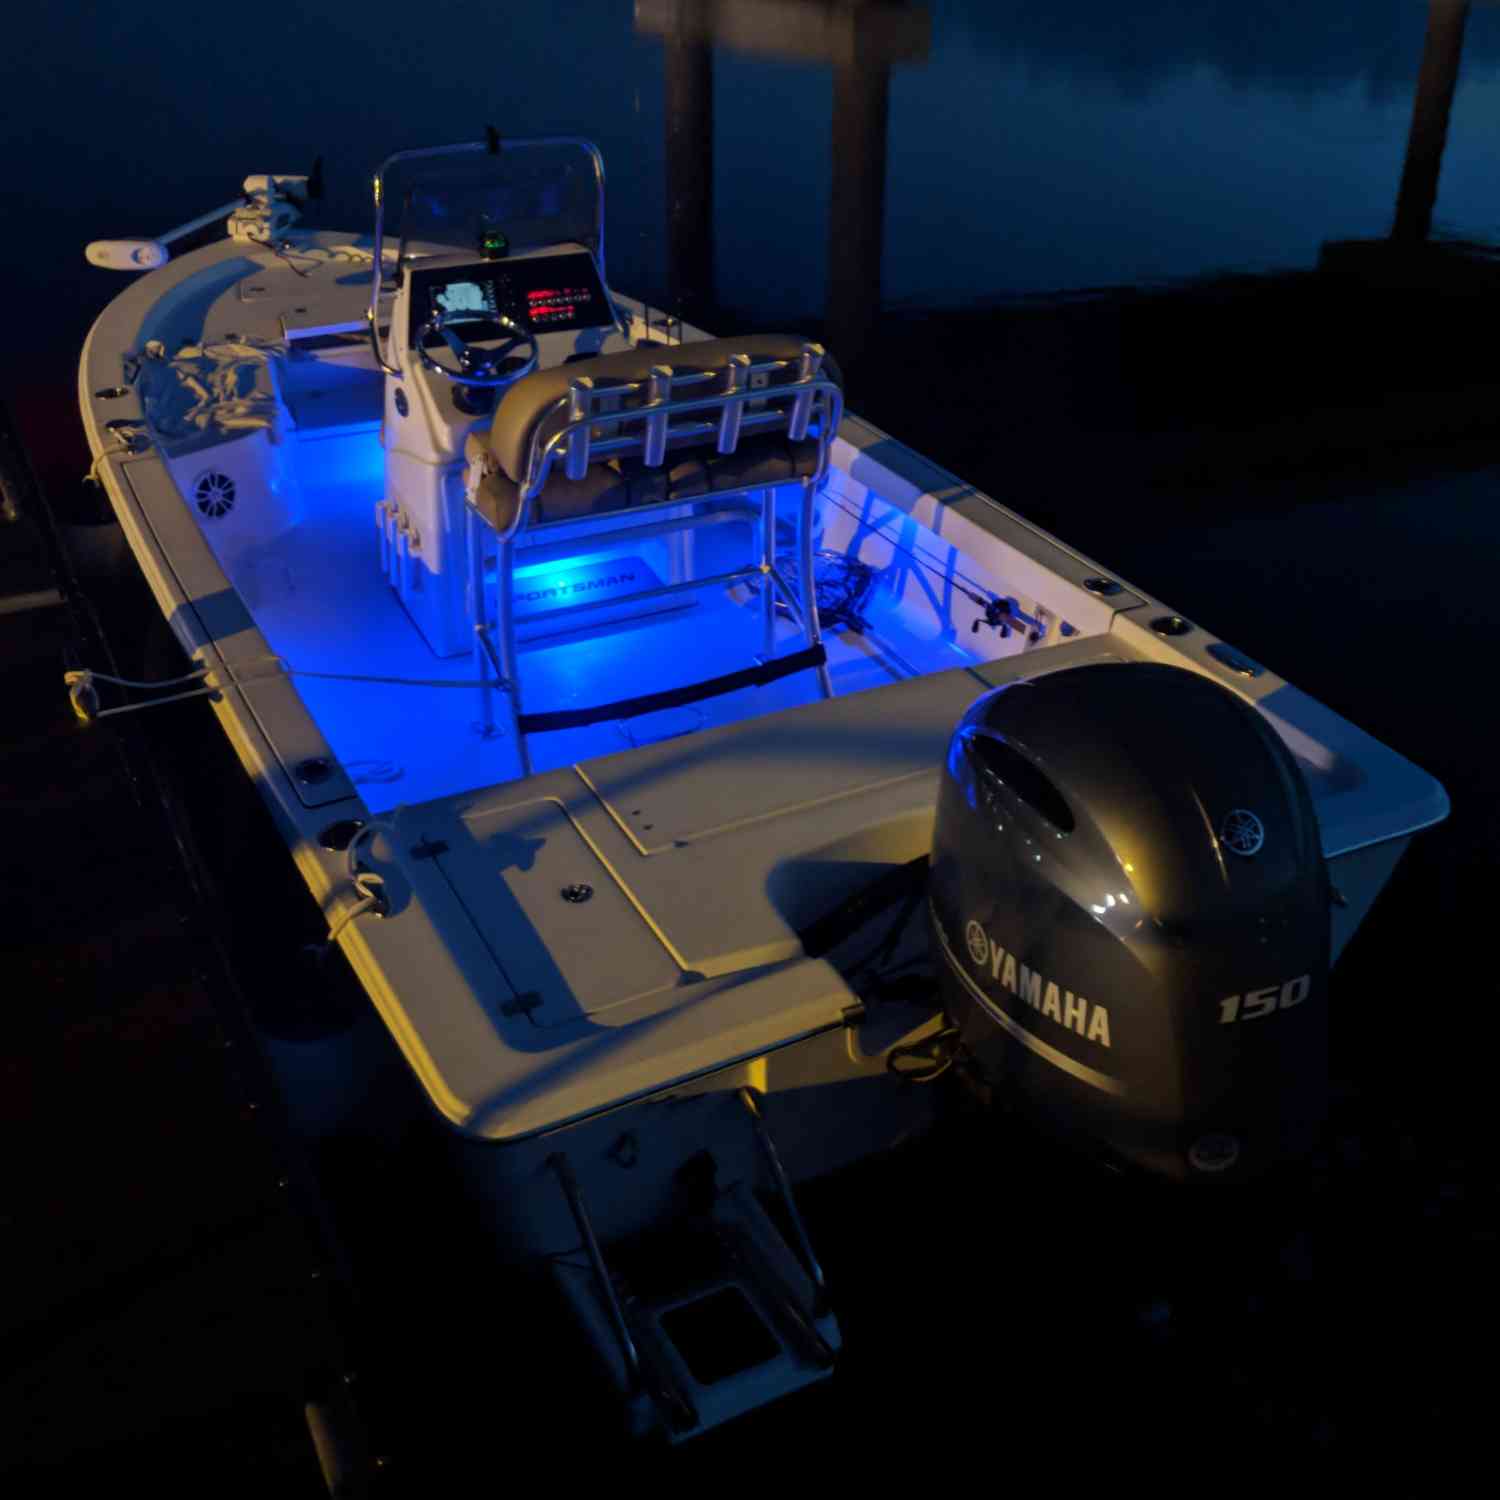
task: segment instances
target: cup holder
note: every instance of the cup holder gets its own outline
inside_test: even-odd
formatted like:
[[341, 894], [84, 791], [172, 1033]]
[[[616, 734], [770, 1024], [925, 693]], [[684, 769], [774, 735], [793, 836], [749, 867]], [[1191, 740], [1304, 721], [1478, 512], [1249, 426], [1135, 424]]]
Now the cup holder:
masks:
[[1194, 630], [1192, 624], [1176, 614], [1159, 617], [1151, 622], [1150, 628], [1159, 635], [1170, 637], [1182, 636]]

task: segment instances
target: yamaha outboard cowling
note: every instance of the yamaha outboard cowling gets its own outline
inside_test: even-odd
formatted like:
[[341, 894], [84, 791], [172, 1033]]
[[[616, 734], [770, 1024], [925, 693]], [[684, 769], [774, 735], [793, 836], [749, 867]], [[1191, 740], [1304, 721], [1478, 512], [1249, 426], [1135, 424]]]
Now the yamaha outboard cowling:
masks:
[[938, 804], [930, 880], [933, 939], [946, 1008], [972, 1061], [994, 1089], [1039, 1122], [1103, 1148], [1112, 1159], [1181, 1181], [1225, 1182], [1252, 1176], [1310, 1151], [1326, 1113], [1330, 889], [1311, 798], [1296, 761], [1262, 716], [1232, 693], [1197, 673], [1158, 664], [1104, 663], [1057, 671], [1001, 688], [975, 702], [952, 737]]

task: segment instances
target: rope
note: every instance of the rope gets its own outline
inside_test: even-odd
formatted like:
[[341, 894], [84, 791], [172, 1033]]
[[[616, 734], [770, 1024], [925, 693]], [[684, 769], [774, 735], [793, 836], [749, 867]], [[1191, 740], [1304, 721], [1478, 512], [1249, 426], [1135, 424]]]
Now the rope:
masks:
[[346, 874], [358, 897], [330, 926], [328, 937], [323, 944], [315, 946], [314, 950], [321, 961], [328, 954], [344, 930], [359, 917], [371, 911], [383, 914], [387, 905], [384, 890], [384, 879], [378, 873], [360, 868], [359, 861], [362, 844], [377, 833], [386, 833], [394, 839], [396, 829], [392, 822], [378, 820], [365, 824], [351, 839], [346, 851]]
[[[75, 715], [82, 724], [88, 725], [102, 718], [196, 697], [217, 697], [219, 686], [208, 681], [210, 668], [201, 667], [179, 677], [152, 682], [128, 679], [86, 669], [64, 672], [64, 679]], [[204, 682], [204, 686], [192, 690], [107, 709], [100, 709], [95, 682], [106, 682], [122, 687], [149, 690], [177, 686], [191, 682]]]
[[350, 780], [356, 784], [368, 782], [389, 784], [400, 779], [404, 774], [404, 767], [398, 762], [388, 760], [364, 759], [344, 762], [344, 769]]
[[[88, 725], [97, 719], [194, 697], [217, 696], [220, 689], [208, 681], [212, 670], [206, 665], [177, 677], [147, 682], [84, 669], [65, 672], [64, 677], [74, 711], [81, 722]], [[384, 879], [376, 872], [359, 868], [361, 845], [380, 831], [395, 836], [394, 823], [377, 820], [364, 825], [351, 840], [346, 851], [346, 874], [359, 898], [331, 924], [327, 940], [314, 950], [325, 957], [345, 928], [362, 914], [385, 907]], [[180, 686], [187, 683], [204, 682], [203, 687], [101, 711], [95, 682], [107, 682], [118, 687], [151, 690]], [[401, 774], [394, 762], [375, 762], [369, 779], [377, 779], [388, 769]]]
[[101, 449], [84, 477], [84, 483], [99, 486], [102, 482], [101, 475], [102, 467], [106, 459], [119, 454], [132, 454], [134, 450], [130, 443], [118, 443]]
[[[480, 679], [439, 679], [318, 671], [296, 668], [277, 655], [269, 654], [258, 659], [258, 664], [264, 664], [274, 670], [287, 675], [322, 680], [372, 684], [422, 687], [475, 689], [486, 685]], [[235, 673], [234, 680], [238, 686], [261, 680], [266, 674], [254, 675], [248, 670]], [[493, 688], [498, 688], [499, 684], [492, 678], [487, 685]]]
[[[209, 680], [211, 669], [205, 666], [178, 677], [153, 681], [128, 679], [86, 669], [65, 672], [64, 679], [75, 714], [81, 723], [88, 725], [98, 719], [195, 697], [215, 697], [220, 691], [219, 685]], [[292, 667], [281, 658], [272, 656], [263, 659], [287, 675], [359, 683], [424, 687], [475, 689], [487, 685], [477, 679], [419, 679], [391, 676], [306, 671]], [[96, 685], [100, 681], [122, 687], [150, 691], [201, 681], [205, 685], [192, 690], [107, 709], [100, 709]], [[401, 774], [397, 763], [381, 761], [362, 780], [394, 780]], [[257, 679], [247, 675], [233, 674], [232, 681], [241, 686]], [[490, 682], [492, 688], [500, 685]]]
[[[273, 658], [288, 675], [328, 680], [389, 685], [399, 685], [425, 687], [474, 689], [486, 685], [478, 679], [416, 679], [401, 677], [310, 671], [293, 667], [278, 658]], [[498, 686], [492, 679], [488, 685], [493, 688]]]

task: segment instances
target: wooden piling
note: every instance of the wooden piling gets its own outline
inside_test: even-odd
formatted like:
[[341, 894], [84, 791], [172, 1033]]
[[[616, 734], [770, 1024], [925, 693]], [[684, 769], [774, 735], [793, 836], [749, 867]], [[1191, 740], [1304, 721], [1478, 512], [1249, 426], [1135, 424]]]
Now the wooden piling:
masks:
[[[692, 24], [679, 24], [664, 30], [664, 62], [669, 301], [673, 312], [691, 322], [699, 321], [713, 303], [713, 54], [711, 42]], [[698, 11], [692, 0], [678, 0], [676, 10]]]
[[1470, 5], [1468, 0], [1430, 0], [1427, 30], [1391, 241], [1409, 245], [1424, 242], [1429, 236], [1449, 124], [1452, 101], [1459, 74], [1465, 29]]

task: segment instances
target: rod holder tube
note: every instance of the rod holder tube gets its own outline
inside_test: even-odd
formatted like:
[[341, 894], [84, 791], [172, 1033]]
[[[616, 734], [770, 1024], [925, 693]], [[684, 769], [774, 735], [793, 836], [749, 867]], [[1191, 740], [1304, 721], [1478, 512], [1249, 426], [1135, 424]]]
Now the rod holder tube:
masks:
[[[788, 437], [793, 442], [800, 442], [806, 439], [812, 411], [813, 395], [812, 390], [801, 390], [794, 398], [788, 422]], [[799, 382], [811, 382], [817, 378], [825, 352], [821, 345], [810, 343], [803, 346], [799, 360], [797, 378]]]
[[[646, 416], [642, 460], [647, 467], [660, 467], [666, 455], [669, 421], [666, 409]], [[646, 396], [649, 405], [666, 407], [671, 401], [673, 372], [669, 365], [653, 366], [647, 382]]]
[[[736, 450], [741, 429], [744, 409], [742, 403], [736, 401], [726, 403], [721, 414], [717, 442], [717, 451], [721, 454], [731, 454]], [[730, 356], [727, 367], [725, 393], [731, 395], [744, 390], [748, 387], [750, 360], [748, 355], [738, 354]]]
[[564, 470], [566, 479], [577, 482], [585, 477], [589, 463], [590, 427], [587, 420], [592, 416], [591, 401], [593, 382], [589, 376], [571, 382], [569, 396], [569, 422], [573, 424], [566, 438]]

